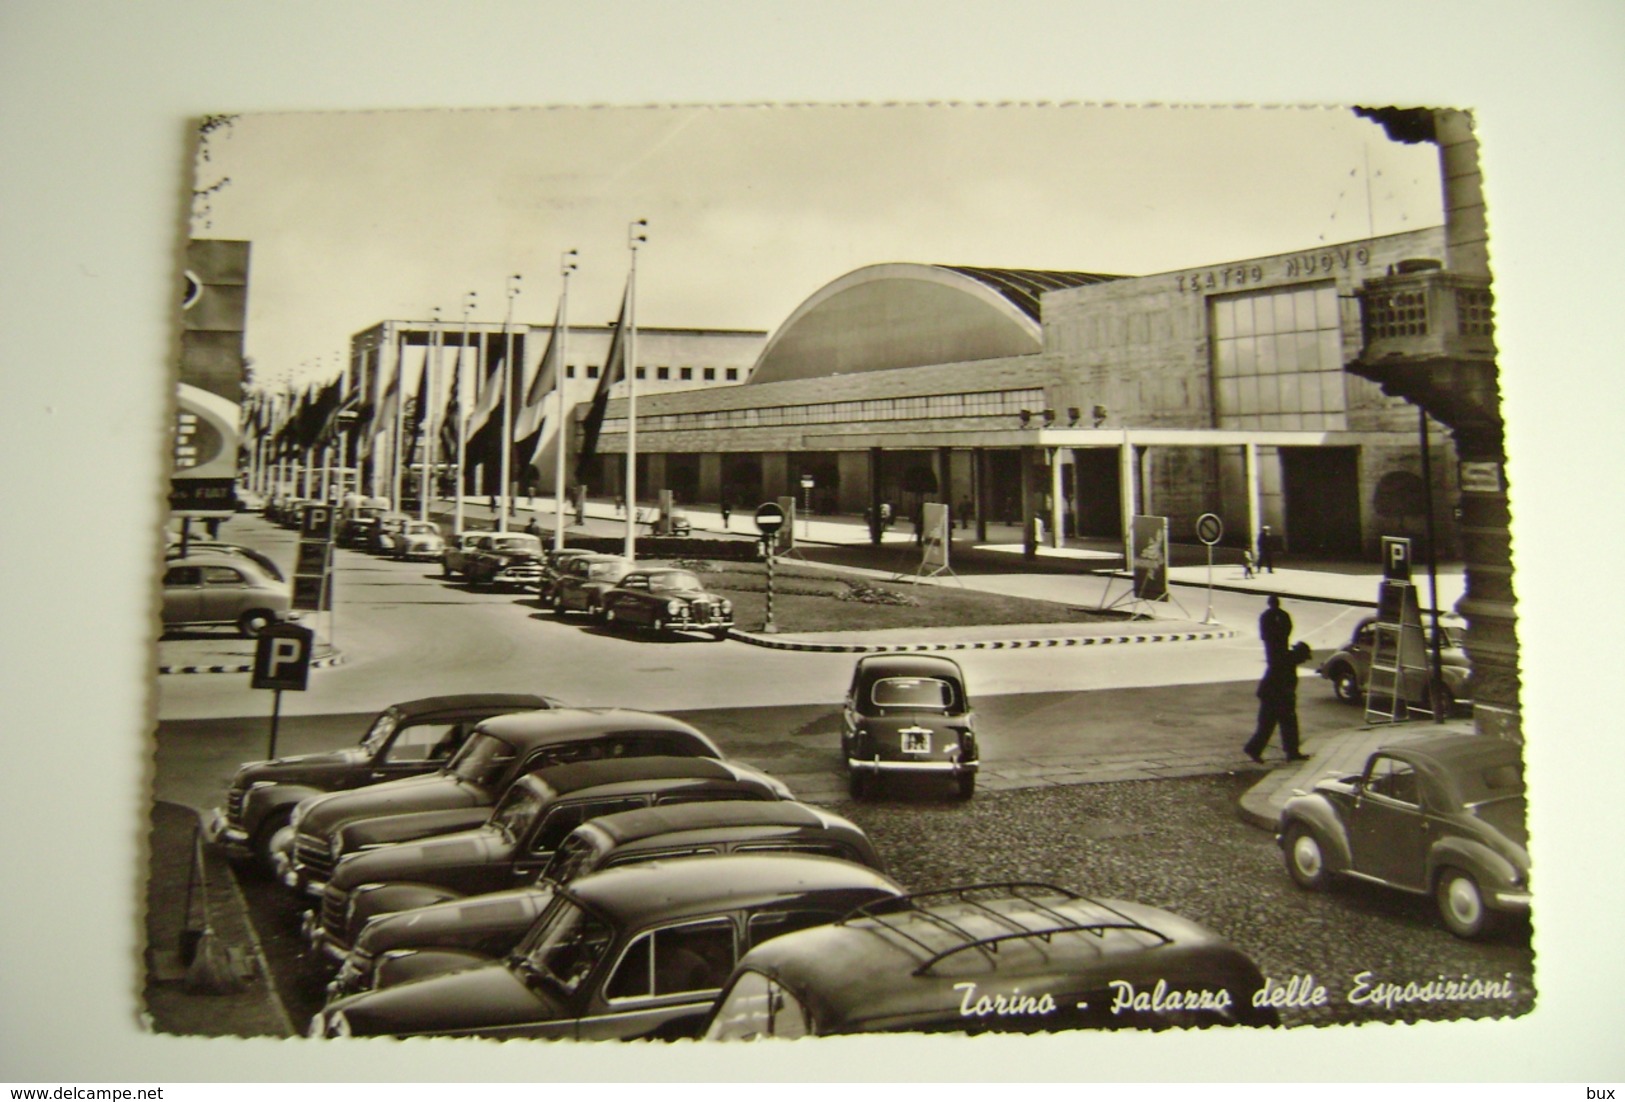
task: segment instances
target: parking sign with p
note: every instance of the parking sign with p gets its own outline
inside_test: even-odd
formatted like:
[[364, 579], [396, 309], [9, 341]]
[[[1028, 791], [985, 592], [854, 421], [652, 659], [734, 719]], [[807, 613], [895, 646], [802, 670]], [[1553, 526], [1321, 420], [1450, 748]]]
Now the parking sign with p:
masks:
[[310, 629], [294, 624], [281, 624], [264, 629], [258, 637], [251, 681], [251, 688], [299, 691], [306, 690], [315, 634]]

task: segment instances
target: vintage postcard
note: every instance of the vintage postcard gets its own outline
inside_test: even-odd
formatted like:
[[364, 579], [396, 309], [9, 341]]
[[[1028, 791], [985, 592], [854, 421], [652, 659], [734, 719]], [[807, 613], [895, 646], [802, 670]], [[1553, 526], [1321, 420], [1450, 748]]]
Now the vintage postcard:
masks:
[[1517, 635], [1485, 190], [1472, 114], [1447, 105], [1269, 107], [1002, 104], [730, 106], [225, 114], [198, 120], [162, 592], [146, 931], [145, 1013], [157, 1033], [233, 1036], [707, 1039], [824, 1036], [1288, 1027], [1517, 1017], [1536, 1006]]

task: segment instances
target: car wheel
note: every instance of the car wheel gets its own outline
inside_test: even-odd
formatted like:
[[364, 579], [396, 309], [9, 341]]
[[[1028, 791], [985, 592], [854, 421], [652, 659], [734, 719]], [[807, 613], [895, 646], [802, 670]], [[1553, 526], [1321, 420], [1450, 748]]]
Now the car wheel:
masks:
[[275, 622], [275, 617], [272, 612], [265, 610], [251, 610], [242, 614], [238, 621], [239, 630], [244, 637], [251, 638], [256, 637]]
[[715, 641], [725, 641], [729, 638], [729, 633], [728, 629], [716, 629], [711, 632], [712, 636]]
[[874, 788], [873, 779], [869, 774], [858, 771], [850, 771], [849, 776], [849, 793], [853, 799], [862, 799], [867, 797], [872, 793]]
[[1481, 888], [1471, 875], [1459, 869], [1448, 867], [1441, 871], [1437, 879], [1435, 897], [1441, 917], [1452, 934], [1465, 939], [1477, 938], [1484, 934], [1491, 925], [1491, 913], [1485, 904]]
[[613, 608], [604, 608], [601, 613], [601, 622], [607, 627], [613, 629], [618, 626], [616, 614]]
[[1293, 880], [1302, 888], [1315, 891], [1324, 890], [1329, 883], [1330, 875], [1324, 845], [1314, 831], [1304, 824], [1296, 822], [1287, 828], [1284, 851], [1287, 868]]
[[561, 617], [565, 614], [565, 611], [562, 597], [558, 592], [554, 592], [549, 599], [550, 606], [554, 614]]
[[1339, 664], [1335, 670], [1331, 679], [1335, 696], [1338, 700], [1348, 704], [1355, 705], [1359, 704], [1362, 696], [1357, 678], [1353, 670], [1348, 666]]
[[976, 773], [963, 773], [957, 779], [957, 792], [960, 799], [970, 799], [974, 794], [976, 783]]

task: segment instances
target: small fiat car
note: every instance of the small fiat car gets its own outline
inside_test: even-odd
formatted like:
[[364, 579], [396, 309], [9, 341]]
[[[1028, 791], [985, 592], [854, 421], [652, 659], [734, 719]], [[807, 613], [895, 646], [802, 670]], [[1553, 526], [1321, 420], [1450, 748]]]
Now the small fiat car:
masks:
[[1300, 887], [1323, 890], [1334, 876], [1351, 877], [1433, 897], [1446, 928], [1461, 938], [1477, 938], [1492, 928], [1501, 917], [1527, 913], [1531, 903], [1523, 769], [1518, 745], [1492, 736], [1469, 734], [1427, 735], [1376, 750], [1360, 774], [1323, 777], [1310, 792], [1294, 794], [1282, 808], [1277, 836], [1289, 874]]
[[606, 624], [645, 627], [656, 633], [688, 631], [707, 632], [719, 641], [725, 639], [733, 626], [733, 610], [731, 600], [706, 591], [699, 578], [691, 571], [673, 568], [638, 569], [625, 575], [618, 586], [603, 597], [603, 619]]
[[937, 775], [952, 780], [960, 797], [968, 798], [974, 793], [979, 757], [973, 715], [961, 669], [952, 659], [931, 655], [907, 654], [876, 654], [859, 658], [843, 709], [842, 752], [848, 771], [851, 794], [857, 799], [871, 794], [885, 777], [903, 774]]
[[857, 907], [903, 895], [897, 884], [872, 869], [840, 860], [800, 854], [700, 857], [600, 871], [558, 888], [546, 910], [513, 952], [502, 961], [476, 965], [332, 1001], [310, 1022], [310, 1036], [440, 1034], [498, 1038], [667, 1039], [695, 1036], [737, 960], [749, 949], [796, 930], [832, 922]]
[[445, 548], [444, 540], [438, 526], [431, 522], [413, 520], [396, 537], [394, 557], [401, 560], [439, 561], [443, 556]]
[[604, 868], [727, 854], [803, 853], [837, 858], [885, 872], [883, 862], [868, 837], [851, 821], [796, 801], [732, 800], [658, 804], [653, 808], [624, 811], [588, 819], [566, 836], [532, 886], [470, 897], [439, 887], [416, 883], [363, 885], [353, 893], [347, 908], [353, 942], [340, 973], [329, 987], [330, 994], [343, 994], [392, 985], [469, 962], [473, 957], [499, 958], [511, 951], [552, 897], [553, 888]]
[[440, 769], [459, 748], [479, 721], [498, 715], [551, 708], [558, 703], [540, 695], [484, 693], [429, 697], [386, 706], [368, 725], [358, 745], [330, 751], [243, 763], [228, 786], [225, 807], [215, 809], [206, 828], [206, 839], [234, 856], [253, 855], [270, 867], [275, 837], [289, 825], [295, 806], [307, 797], [426, 774]]
[[1011, 882], [945, 889], [869, 905], [833, 924], [794, 933], [754, 948], [741, 960], [716, 1004], [704, 1036], [715, 1041], [887, 1032], [1043, 1032], [1072, 1029], [1151, 1028], [1279, 1024], [1276, 1010], [1252, 1005], [1265, 980], [1249, 956], [1214, 932], [1165, 910], [1135, 903], [1089, 898], [1050, 884]]
[[[1338, 700], [1356, 705], [1362, 702], [1368, 689], [1376, 628], [1376, 617], [1367, 617], [1357, 624], [1348, 642], [1319, 666], [1318, 673], [1329, 681]], [[1459, 617], [1447, 616], [1440, 619], [1440, 676], [1447, 696], [1445, 703], [1447, 711], [1456, 711], [1463, 701], [1472, 699], [1469, 685], [1470, 663], [1462, 647], [1466, 623]], [[1407, 669], [1402, 676], [1403, 701], [1429, 708], [1428, 678], [1423, 670]], [[1425, 661], [1431, 661], [1432, 628], [1429, 624], [1424, 630]]]
[[251, 559], [236, 554], [199, 554], [166, 560], [162, 584], [162, 622], [165, 630], [195, 626], [232, 626], [249, 639], [278, 622], [299, 617], [291, 608], [291, 591], [288, 583], [275, 579]]

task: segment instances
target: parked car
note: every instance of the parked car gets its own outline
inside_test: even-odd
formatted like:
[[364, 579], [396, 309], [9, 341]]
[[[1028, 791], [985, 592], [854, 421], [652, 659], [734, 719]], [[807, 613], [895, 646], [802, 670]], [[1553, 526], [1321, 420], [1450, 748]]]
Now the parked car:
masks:
[[603, 597], [634, 569], [632, 561], [617, 555], [589, 553], [572, 557], [561, 564], [547, 595], [547, 605], [558, 615], [580, 610], [600, 619], [603, 612]]
[[469, 550], [464, 560], [463, 571], [470, 586], [534, 587], [540, 582], [542, 574], [542, 550], [539, 538], [534, 535], [518, 532], [490, 533], [488, 539], [477, 543]]
[[393, 551], [395, 558], [402, 560], [441, 560], [445, 550], [445, 542], [437, 525], [431, 522], [414, 520], [409, 522], [404, 529], [393, 537]]
[[603, 815], [586, 820], [564, 839], [542, 870], [533, 886], [466, 898], [451, 890], [415, 884], [365, 884], [355, 890], [347, 907], [351, 949], [329, 992], [343, 994], [391, 985], [442, 969], [447, 962], [466, 963], [470, 954], [496, 959], [511, 951], [551, 899], [555, 887], [601, 869], [722, 854], [805, 853], [851, 861], [884, 872], [882, 860], [862, 830], [842, 817], [794, 801], [726, 801], [679, 803]]
[[1525, 791], [1519, 747], [1509, 741], [1486, 735], [1443, 734], [1423, 736], [1382, 747], [1371, 755], [1362, 773], [1322, 778], [1306, 793], [1295, 793], [1282, 808], [1277, 836], [1289, 873], [1298, 886], [1323, 890], [1336, 875], [1357, 878], [1432, 897], [1447, 928], [1461, 938], [1475, 938], [1488, 932], [1502, 916], [1527, 914], [1530, 904]]
[[722, 983], [743, 951], [792, 931], [833, 921], [858, 906], [900, 896], [901, 888], [876, 871], [840, 860], [802, 855], [755, 855], [696, 858], [599, 871], [558, 889], [545, 912], [509, 957], [335, 1000], [312, 1019], [311, 1036], [455, 1034], [503, 1038], [530, 1037], [593, 1040], [685, 1037], [697, 1033]]
[[378, 517], [376, 525], [372, 529], [370, 542], [367, 549], [377, 553], [390, 554], [394, 553], [412, 519], [408, 514], [401, 512], [384, 512]]
[[660, 535], [679, 537], [686, 537], [691, 535], [692, 526], [688, 515], [680, 509], [675, 509], [668, 515], [663, 515], [658, 518], [655, 525], [656, 533]]
[[236, 502], [236, 510], [240, 512], [255, 513], [262, 513], [266, 504], [265, 496], [258, 492], [239, 485], [235, 490]]
[[724, 758], [722, 751], [704, 734], [682, 721], [653, 713], [619, 709], [560, 708], [482, 720], [458, 754], [433, 774], [304, 800], [295, 808], [293, 849], [280, 873], [287, 885], [317, 896], [343, 852], [340, 829], [359, 820], [410, 815], [414, 816], [390, 841], [400, 841], [472, 828], [487, 820], [491, 808], [520, 776], [548, 766], [607, 757], [672, 756]]
[[222, 553], [200, 554], [166, 560], [162, 586], [162, 622], [165, 630], [195, 626], [235, 626], [244, 637], [253, 637], [274, 623], [297, 618], [298, 614], [291, 610], [291, 593], [288, 584], [271, 576], [257, 563], [243, 556]]
[[[1348, 642], [1319, 666], [1319, 675], [1331, 681], [1336, 698], [1346, 703], [1356, 705], [1363, 702], [1369, 687], [1371, 662], [1376, 630], [1376, 617], [1366, 617], [1357, 624]], [[1460, 617], [1448, 616], [1440, 619], [1440, 675], [1447, 698], [1445, 702], [1447, 711], [1453, 711], [1472, 698], [1469, 683], [1470, 665], [1462, 645], [1466, 624]], [[1425, 709], [1430, 707], [1429, 679], [1425, 670], [1407, 668], [1400, 680], [1403, 702], [1417, 705]], [[1431, 662], [1433, 631], [1430, 623], [1421, 633], [1418, 660], [1423, 663]]]
[[335, 535], [336, 542], [343, 546], [365, 548], [373, 546], [375, 532], [381, 517], [390, 510], [389, 498], [349, 494], [342, 500]]
[[706, 591], [699, 578], [691, 571], [673, 568], [650, 568], [629, 572], [603, 598], [603, 619], [606, 624], [641, 626], [656, 632], [704, 631], [720, 641], [726, 638], [733, 625], [733, 604], [726, 598]]
[[885, 777], [908, 774], [941, 776], [952, 780], [960, 797], [972, 797], [980, 761], [973, 713], [960, 666], [950, 658], [917, 654], [872, 654], [858, 659], [843, 707], [842, 754], [847, 766], [851, 795], [857, 799], [871, 794]]
[[539, 695], [483, 693], [423, 698], [390, 705], [371, 719], [358, 745], [349, 748], [243, 763], [228, 786], [225, 807], [214, 809], [206, 828], [206, 840], [237, 856], [252, 855], [270, 865], [276, 834], [288, 827], [294, 807], [305, 798], [328, 792], [343, 791], [438, 770], [460, 747], [477, 722], [496, 715], [554, 707], [558, 702]]
[[471, 554], [487, 544], [494, 533], [487, 531], [464, 531], [455, 534], [447, 543], [442, 558], [442, 577], [450, 578], [466, 572], [468, 559]]
[[752, 949], [739, 963], [711, 1014], [704, 1036], [716, 1040], [887, 1032], [1049, 1032], [1057, 1029], [1279, 1024], [1275, 1010], [1251, 1005], [1266, 981], [1249, 956], [1211, 930], [1165, 910], [1136, 903], [1096, 899], [1043, 883], [1007, 883], [945, 889], [867, 905], [833, 924], [801, 931]]
[[[644, 757], [573, 763], [544, 769], [520, 778], [493, 809], [487, 822], [478, 828], [410, 842], [379, 845], [369, 828], [381, 822], [387, 835], [396, 819], [357, 823], [344, 829], [347, 855], [338, 862], [324, 889], [321, 909], [307, 932], [313, 947], [342, 960], [363, 920], [353, 903], [358, 887], [393, 883], [475, 896], [533, 882], [572, 829], [597, 816], [667, 804], [720, 800], [782, 800], [790, 794], [783, 784], [752, 767], [705, 758]], [[376, 897], [367, 909], [383, 905]]]
[[251, 560], [274, 581], [286, 582], [286, 576], [278, 564], [266, 554], [255, 549], [241, 545], [212, 540], [187, 540], [183, 542], [178, 540], [169, 544], [166, 549], [166, 561], [196, 555], [222, 555], [237, 556]]

